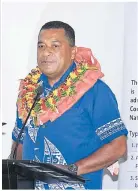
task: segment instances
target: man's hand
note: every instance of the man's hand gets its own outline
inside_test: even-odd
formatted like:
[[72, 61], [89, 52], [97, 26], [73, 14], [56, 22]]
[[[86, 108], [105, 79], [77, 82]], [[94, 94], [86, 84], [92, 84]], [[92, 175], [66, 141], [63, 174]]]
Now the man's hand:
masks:
[[[22, 160], [22, 144], [19, 144], [17, 150], [16, 160]], [[16, 145], [16, 143], [17, 142], [13, 141], [11, 150], [11, 154], [10, 155], [13, 153]], [[10, 156], [9, 155], [9, 157], [10, 157]]]
[[109, 166], [115, 162], [125, 154], [126, 154], [127, 149], [126, 138], [125, 136], [121, 136], [115, 139], [111, 142], [105, 145], [94, 153], [86, 158], [83, 159], [79, 161], [78, 160], [75, 164], [78, 166], [78, 170], [77, 175], [85, 174], [99, 170]]
[[76, 174], [78, 172], [72, 171], [74, 170], [69, 170], [69, 165], [55, 164], [51, 164], [59, 168], [72, 173]]

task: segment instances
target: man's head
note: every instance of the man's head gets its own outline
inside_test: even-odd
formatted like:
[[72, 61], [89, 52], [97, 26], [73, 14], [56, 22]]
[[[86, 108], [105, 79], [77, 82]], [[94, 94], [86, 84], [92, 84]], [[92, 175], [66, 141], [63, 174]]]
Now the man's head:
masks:
[[39, 34], [38, 40], [37, 57], [38, 65], [40, 69], [44, 74], [48, 76], [49, 79], [58, 79], [61, 77], [71, 64], [75, 56], [75, 50], [76, 52], [75, 43], [75, 33], [72, 27], [67, 24], [60, 21], [51, 21], [42, 26], [42, 27]]

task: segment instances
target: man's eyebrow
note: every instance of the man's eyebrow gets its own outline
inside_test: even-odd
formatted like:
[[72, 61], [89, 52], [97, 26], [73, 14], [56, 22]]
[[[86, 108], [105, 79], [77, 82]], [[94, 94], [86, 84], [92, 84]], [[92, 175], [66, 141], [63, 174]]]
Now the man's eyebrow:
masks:
[[61, 43], [59, 40], [52, 40], [52, 42], [56, 42]]
[[[59, 40], [52, 40], [52, 43], [56, 42], [61, 43]], [[38, 41], [38, 44], [45, 43], [42, 41]]]
[[38, 40], [38, 44], [44, 43], [45, 42], [39, 41]]

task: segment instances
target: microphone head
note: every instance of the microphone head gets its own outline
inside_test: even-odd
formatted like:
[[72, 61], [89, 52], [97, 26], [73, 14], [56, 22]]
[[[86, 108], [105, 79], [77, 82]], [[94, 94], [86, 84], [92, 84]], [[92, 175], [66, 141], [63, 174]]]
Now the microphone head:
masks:
[[40, 96], [43, 92], [43, 87], [40, 85], [37, 89], [36, 91], [38, 96], [39, 95]]
[[2, 126], [6, 125], [8, 123], [2, 122]]

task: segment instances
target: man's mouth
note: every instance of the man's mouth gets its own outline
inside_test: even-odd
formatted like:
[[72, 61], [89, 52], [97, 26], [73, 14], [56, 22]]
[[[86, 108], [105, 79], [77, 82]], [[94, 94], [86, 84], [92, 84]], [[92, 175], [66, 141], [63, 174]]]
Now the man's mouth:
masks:
[[42, 64], [51, 64], [57, 62], [54, 60], [49, 60], [45, 61], [41, 61]]

